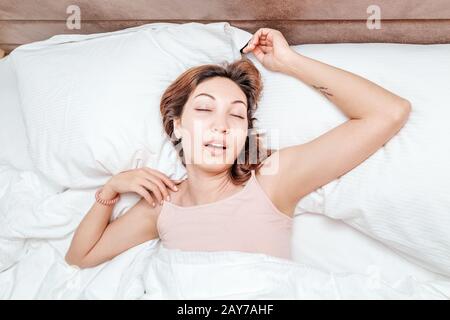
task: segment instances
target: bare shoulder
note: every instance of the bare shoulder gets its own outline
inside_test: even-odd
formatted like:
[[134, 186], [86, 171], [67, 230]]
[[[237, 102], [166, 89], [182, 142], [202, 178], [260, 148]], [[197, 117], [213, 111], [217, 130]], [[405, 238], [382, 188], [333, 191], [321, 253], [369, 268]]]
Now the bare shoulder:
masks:
[[138, 202], [116, 219], [112, 224], [116, 224], [116, 227], [121, 228], [129, 232], [137, 234], [141, 233], [142, 236], [150, 235], [150, 239], [158, 236], [157, 223], [158, 218], [161, 211], [162, 206], [157, 204], [154, 208], [151, 204], [149, 204], [145, 198], [141, 198]]
[[258, 181], [261, 187], [277, 209], [289, 217], [293, 217], [295, 209], [295, 206], [288, 202], [286, 198], [282, 196], [284, 192], [280, 192], [280, 186], [282, 186], [280, 175], [278, 170], [276, 169], [278, 165], [279, 156], [276, 151], [263, 161], [261, 167], [257, 170], [255, 170], [255, 177]]
[[153, 232], [157, 222], [159, 215], [163, 206], [157, 204], [155, 208], [144, 199], [146, 198], [142, 198], [130, 208], [113, 221], [113, 223], [127, 225], [130, 229], [134, 225], [141, 225], [141, 227], [147, 226], [146, 228], [150, 227], [151, 231]]

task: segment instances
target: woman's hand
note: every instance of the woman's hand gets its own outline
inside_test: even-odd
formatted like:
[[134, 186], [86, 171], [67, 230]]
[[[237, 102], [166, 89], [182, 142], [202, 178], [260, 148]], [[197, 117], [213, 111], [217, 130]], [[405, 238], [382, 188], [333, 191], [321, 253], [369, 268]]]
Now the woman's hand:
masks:
[[101, 194], [99, 195], [103, 198], [114, 198], [119, 193], [134, 192], [142, 196], [151, 205], [155, 207], [157, 202], [161, 204], [164, 199], [170, 200], [169, 194], [167, 188], [169, 187], [175, 191], [179, 191], [175, 184], [180, 181], [172, 181], [171, 179], [161, 172], [148, 167], [144, 167], [142, 168], [132, 169], [121, 172], [112, 177], [104, 186]]
[[288, 62], [289, 56], [295, 53], [290, 47], [287, 41], [281, 32], [277, 30], [268, 28], [260, 28], [253, 36], [242, 52], [247, 53], [252, 52], [262, 65], [269, 70], [279, 72], [283, 72]]

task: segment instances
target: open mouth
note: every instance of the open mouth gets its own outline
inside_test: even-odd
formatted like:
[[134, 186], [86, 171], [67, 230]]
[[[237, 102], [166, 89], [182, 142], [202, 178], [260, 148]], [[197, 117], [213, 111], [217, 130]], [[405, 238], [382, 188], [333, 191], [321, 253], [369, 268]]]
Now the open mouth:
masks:
[[206, 144], [204, 144], [205, 148], [209, 151], [209, 153], [214, 156], [224, 154], [227, 147], [221, 144], [209, 143]]
[[211, 147], [212, 148], [225, 150], [226, 148], [226, 146], [219, 144], [212, 143], [208, 143], [203, 146], [207, 147]]

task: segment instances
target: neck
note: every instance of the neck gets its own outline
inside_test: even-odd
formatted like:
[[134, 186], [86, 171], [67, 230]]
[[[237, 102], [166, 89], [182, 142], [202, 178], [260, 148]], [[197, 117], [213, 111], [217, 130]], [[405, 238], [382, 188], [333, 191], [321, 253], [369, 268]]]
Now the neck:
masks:
[[196, 168], [189, 164], [186, 169], [188, 177], [183, 183], [184, 190], [183, 191], [183, 196], [186, 202], [190, 202], [189, 205], [200, 205], [214, 202], [218, 200], [222, 194], [226, 193], [235, 187], [229, 177], [229, 168], [215, 172], [209, 172]]

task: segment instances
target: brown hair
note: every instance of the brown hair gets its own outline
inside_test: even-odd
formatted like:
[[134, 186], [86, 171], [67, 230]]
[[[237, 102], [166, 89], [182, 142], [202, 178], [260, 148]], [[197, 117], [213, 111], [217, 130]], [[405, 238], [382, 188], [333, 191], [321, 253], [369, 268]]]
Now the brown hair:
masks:
[[[171, 141], [175, 147], [181, 146], [181, 138], [177, 139], [173, 137], [173, 119], [181, 117], [185, 105], [190, 95], [200, 83], [210, 78], [217, 77], [224, 77], [233, 81], [239, 86], [246, 96], [247, 100], [247, 109], [248, 129], [253, 129], [253, 121], [257, 119], [254, 117], [263, 87], [260, 73], [253, 63], [248, 59], [244, 57], [231, 63], [225, 61], [220, 65], [212, 64], [206, 64], [190, 68], [181, 74], [165, 91], [162, 96], [160, 104], [160, 109], [163, 120], [163, 126]], [[251, 174], [250, 170], [259, 169], [263, 160], [272, 154], [273, 150], [265, 149], [262, 145], [260, 134], [257, 132], [254, 139], [255, 145], [251, 147], [249, 136], [247, 136], [244, 148], [239, 156], [234, 162], [230, 170], [230, 178], [235, 185], [241, 184], [249, 179]], [[184, 157], [183, 149], [179, 147], [179, 152], [183, 165], [186, 165]], [[238, 163], [239, 157], [245, 163]]]

